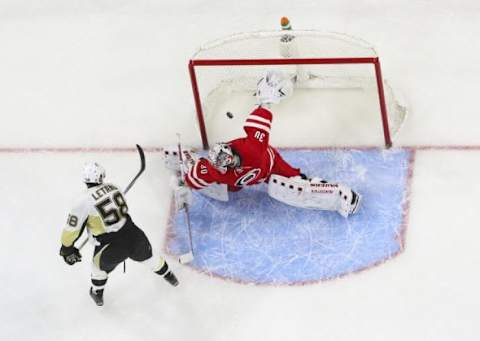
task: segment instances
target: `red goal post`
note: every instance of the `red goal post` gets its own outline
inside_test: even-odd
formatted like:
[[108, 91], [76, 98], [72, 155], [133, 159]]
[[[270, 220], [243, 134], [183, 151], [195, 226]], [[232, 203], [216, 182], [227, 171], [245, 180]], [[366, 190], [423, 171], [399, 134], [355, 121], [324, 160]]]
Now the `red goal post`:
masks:
[[[202, 96], [197, 74], [199, 68], [245, 67], [240, 70], [239, 74], [247, 72], [249, 66], [256, 67], [291, 66], [308, 68], [308, 66], [333, 65], [341, 67], [341, 65], [350, 65], [369, 64], [373, 66], [371, 70], [376, 87], [383, 131], [384, 143], [387, 148], [392, 147], [392, 137], [383, 79], [379, 59], [373, 47], [361, 40], [348, 36], [335, 33], [323, 33], [315, 31], [275, 31], [271, 32], [258, 32], [236, 35], [213, 42], [200, 49], [189, 62], [189, 70], [195, 106], [203, 147], [208, 150], [209, 144], [206, 123], [205, 124], [206, 109], [204, 105], [206, 98], [212, 94], [215, 88], [227, 83], [230, 84], [243, 76], [233, 76], [227, 72], [222, 72], [220, 76], [211, 77], [218, 78]], [[326, 50], [318, 47], [320, 57], [314, 57], [311, 46], [307, 53], [303, 47], [302, 37], [308, 36], [310, 46], [329, 37], [334, 37], [336, 43], [340, 42], [349, 48], [349, 53], [343, 52], [346, 56], [339, 57], [323, 56]], [[274, 49], [259, 52], [252, 46], [252, 42], [260, 42], [265, 43], [266, 36], [269, 41], [277, 39], [277, 44], [284, 45], [279, 47], [279, 52]], [[309, 79], [333, 77], [316, 74], [312, 76], [313, 72], [303, 70]], [[366, 49], [369, 53], [357, 53], [361, 56], [352, 56], [355, 52], [358, 42], [362, 44], [362, 49]], [[398, 114], [402, 117], [395, 119], [401, 122], [396, 124], [396, 131], [398, 131], [405, 118], [406, 112]], [[225, 56], [234, 55], [240, 51], [240, 58], [222, 58]], [[286, 42], [280, 42], [285, 36], [294, 38]], [[335, 53], [339, 46], [330, 49], [329, 53]], [[353, 79], [351, 75], [345, 75], [344, 79]], [[335, 71], [334, 77], [340, 78], [338, 71]], [[258, 57], [271, 56], [277, 58], [256, 58]], [[255, 74], [257, 81], [262, 74]], [[292, 40], [296, 42], [292, 49]], [[284, 44], [288, 44], [286, 53]], [[346, 47], [342, 46], [344, 52]], [[313, 48], [314, 53], [317, 48]]]

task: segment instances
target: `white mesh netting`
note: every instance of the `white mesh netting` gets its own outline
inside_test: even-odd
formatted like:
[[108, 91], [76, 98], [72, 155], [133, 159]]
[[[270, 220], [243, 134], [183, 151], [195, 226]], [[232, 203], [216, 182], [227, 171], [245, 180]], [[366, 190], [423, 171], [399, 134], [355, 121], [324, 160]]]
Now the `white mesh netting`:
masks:
[[[259, 79], [267, 70], [273, 68], [281, 70], [296, 80], [294, 96], [302, 96], [302, 92], [308, 91], [308, 98], [320, 98], [322, 106], [328, 106], [326, 94], [332, 95], [332, 103], [340, 104], [346, 101], [351, 102], [349, 108], [342, 109], [345, 113], [335, 113], [336, 107], [332, 104], [329, 111], [338, 118], [348, 114], [348, 109], [356, 118], [363, 116], [365, 125], [371, 124], [381, 128], [380, 106], [378, 100], [378, 93], [374, 64], [353, 64], [343, 63], [337, 64], [252, 65], [230, 65], [196, 66], [195, 71], [201, 103], [208, 136], [216, 138], [226, 139], [215, 131], [215, 116], [225, 113], [226, 108], [235, 107], [231, 102], [237, 97], [242, 98], [250, 108], [255, 102], [252, 97]], [[191, 60], [243, 60], [264, 59], [351, 58], [377, 58], [377, 52], [368, 42], [343, 34], [327, 32], [290, 30], [292, 31], [268, 31], [238, 34], [211, 42], [201, 47]], [[406, 108], [396, 97], [388, 82], [384, 81], [384, 91], [389, 123], [390, 136], [394, 139], [405, 120], [407, 112]], [[368, 105], [362, 103], [361, 98], [372, 103]], [[382, 142], [383, 134], [375, 132]], [[332, 140], [328, 144], [342, 144]], [[250, 110], [242, 107], [237, 110]], [[356, 95], [347, 94], [348, 90]], [[345, 117], [343, 121], [349, 120]]]

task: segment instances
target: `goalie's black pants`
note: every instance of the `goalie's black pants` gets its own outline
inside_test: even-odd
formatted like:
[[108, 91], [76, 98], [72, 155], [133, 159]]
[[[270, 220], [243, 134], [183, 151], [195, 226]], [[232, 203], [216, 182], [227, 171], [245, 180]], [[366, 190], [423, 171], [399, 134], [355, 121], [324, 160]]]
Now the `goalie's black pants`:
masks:
[[100, 269], [108, 273], [114, 270], [116, 266], [128, 258], [139, 262], [144, 261], [152, 257], [152, 248], [150, 243], [144, 232], [134, 224], [130, 216], [127, 216], [127, 221], [125, 224], [118, 232], [108, 233], [95, 237], [101, 244], [96, 246], [94, 252], [94, 261], [96, 262]]

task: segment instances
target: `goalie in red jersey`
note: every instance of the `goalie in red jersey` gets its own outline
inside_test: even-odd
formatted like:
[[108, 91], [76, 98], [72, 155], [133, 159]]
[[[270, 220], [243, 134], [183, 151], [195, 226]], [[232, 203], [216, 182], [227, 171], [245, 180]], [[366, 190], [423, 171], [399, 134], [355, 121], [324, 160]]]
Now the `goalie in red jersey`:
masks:
[[[177, 186], [175, 191], [178, 208], [191, 202], [190, 188], [215, 199], [228, 200], [228, 191], [237, 191], [248, 185], [255, 185], [263, 182], [268, 183], [268, 192], [271, 197], [293, 206], [307, 208], [338, 211], [341, 215], [345, 217], [356, 212], [359, 206], [360, 196], [345, 185], [330, 183], [319, 178], [309, 178], [301, 173], [300, 169], [291, 166], [284, 160], [276, 149], [269, 145], [270, 132], [273, 115], [268, 108], [271, 104], [275, 104], [287, 97], [293, 92], [293, 84], [280, 73], [275, 71], [269, 71], [258, 83], [256, 95], [259, 105], [246, 119], [243, 128], [247, 136], [227, 142], [215, 144], [209, 151], [208, 158], [191, 158], [187, 164], [185, 175], [180, 184], [186, 183], [189, 187]], [[166, 148], [166, 156], [168, 160], [169, 152]]]
[[288, 177], [300, 176], [300, 170], [291, 166], [283, 160], [278, 151], [269, 145], [269, 139], [272, 117], [272, 113], [267, 109], [260, 106], [251, 113], [246, 120], [244, 127], [247, 136], [224, 143], [215, 144], [209, 153], [209, 159], [200, 158], [189, 170], [185, 178], [186, 183], [193, 189], [202, 189], [213, 183], [220, 183], [228, 185], [228, 191], [238, 191], [244, 186], [257, 184], [268, 181], [271, 174], [276, 174]]

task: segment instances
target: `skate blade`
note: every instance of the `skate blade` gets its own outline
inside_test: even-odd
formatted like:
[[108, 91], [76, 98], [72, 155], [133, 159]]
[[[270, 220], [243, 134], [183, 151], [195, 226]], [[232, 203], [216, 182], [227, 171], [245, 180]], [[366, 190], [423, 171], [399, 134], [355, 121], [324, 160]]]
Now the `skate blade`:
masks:
[[90, 295], [93, 300], [97, 306], [103, 306], [104, 302], [103, 303], [103, 299], [98, 298], [95, 294], [90, 291]]

